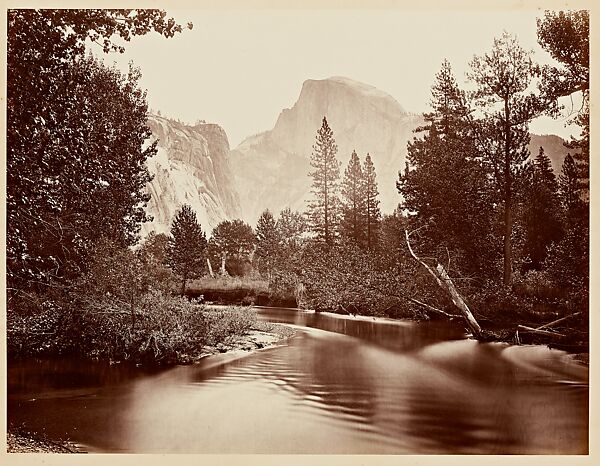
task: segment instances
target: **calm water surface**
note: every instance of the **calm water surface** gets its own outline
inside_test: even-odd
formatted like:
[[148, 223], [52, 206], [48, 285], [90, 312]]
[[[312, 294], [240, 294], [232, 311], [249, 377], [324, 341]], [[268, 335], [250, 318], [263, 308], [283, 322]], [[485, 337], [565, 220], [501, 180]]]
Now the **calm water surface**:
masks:
[[274, 453], [380, 453], [579, 454], [588, 452], [588, 368], [573, 361], [566, 353], [541, 347], [518, 347], [501, 344], [482, 344], [466, 339], [461, 329], [446, 323], [420, 323], [348, 318], [278, 309], [258, 309], [261, 319], [295, 325], [300, 331], [284, 345], [243, 356], [227, 354], [204, 359], [200, 364], [150, 372], [133, 368], [64, 360], [11, 363], [8, 369], [8, 422], [46, 433], [52, 438], [68, 438], [95, 452]]

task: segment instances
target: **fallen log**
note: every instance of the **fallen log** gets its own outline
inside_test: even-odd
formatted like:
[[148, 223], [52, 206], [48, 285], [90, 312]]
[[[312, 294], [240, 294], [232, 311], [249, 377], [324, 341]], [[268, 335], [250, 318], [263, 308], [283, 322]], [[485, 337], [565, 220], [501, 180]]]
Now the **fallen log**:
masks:
[[462, 317], [462, 316], [454, 314], [451, 314], [427, 304], [415, 299], [410, 297], [404, 296], [404, 298], [411, 302], [412, 302], [428, 310], [453, 318]]
[[563, 317], [549, 323], [543, 325], [536, 328], [536, 330], [539, 330], [553, 326], [570, 318], [578, 315], [582, 313], [581, 312], [577, 312], [564, 317]]
[[425, 268], [434, 278], [440, 287], [448, 293], [453, 303], [461, 313], [470, 329], [475, 337], [478, 338], [481, 336], [481, 328], [465, 302], [456, 289], [453, 283], [443, 266], [438, 262], [437, 266], [435, 270], [418, 257], [414, 252], [410, 244], [408, 231], [405, 230], [406, 242], [411, 256]]
[[526, 332], [536, 334], [547, 336], [556, 337], [565, 337], [565, 335], [563, 334], [538, 329], [522, 325], [518, 325], [518, 327], [522, 332]]

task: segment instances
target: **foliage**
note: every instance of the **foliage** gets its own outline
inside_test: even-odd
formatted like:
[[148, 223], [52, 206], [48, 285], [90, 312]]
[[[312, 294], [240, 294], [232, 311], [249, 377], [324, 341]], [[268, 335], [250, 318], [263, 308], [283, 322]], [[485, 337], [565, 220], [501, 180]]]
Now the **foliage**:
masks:
[[339, 186], [338, 185], [340, 164], [336, 157], [337, 149], [332, 129], [328, 126], [327, 118], [323, 116], [322, 125], [317, 132], [316, 139], [311, 157], [310, 163], [314, 170], [310, 174], [313, 180], [312, 187], [312, 193], [315, 199], [308, 205], [308, 216], [310, 220], [312, 229], [319, 239], [331, 246], [338, 235], [340, 202], [338, 195]]
[[208, 245], [209, 255], [215, 264], [224, 261], [226, 271], [230, 274], [236, 276], [246, 275], [251, 270], [251, 255], [254, 253], [256, 238], [251, 226], [239, 219], [231, 221], [227, 220], [220, 223], [213, 229]]
[[85, 40], [101, 42], [104, 51], [122, 51], [123, 47], [113, 42], [113, 37], [128, 41], [133, 35], [142, 35], [153, 30], [169, 38], [183, 29], [159, 10], [72, 10], [8, 9], [7, 48], [7, 260], [9, 286], [22, 290], [45, 285], [58, 278], [76, 276], [85, 266], [85, 255], [101, 232], [124, 244], [132, 244], [136, 239], [140, 223], [146, 219], [143, 208], [147, 198], [142, 189], [150, 178], [143, 162], [155, 152], [154, 144], [144, 148], [144, 142], [150, 133], [147, 127], [145, 94], [138, 88], [140, 72], [132, 68], [126, 76], [92, 58], [84, 58]]
[[214, 291], [252, 290], [257, 293], [268, 291], [268, 281], [251, 277], [239, 277], [217, 276], [213, 278], [208, 276], [204, 276], [190, 281], [189, 290]]
[[364, 177], [365, 187], [366, 219], [366, 245], [369, 249], [377, 244], [377, 240], [379, 228], [379, 223], [381, 219], [381, 214], [379, 206], [379, 201], [377, 197], [379, 194], [376, 178], [376, 174], [373, 162], [369, 154], [367, 154], [365, 160], [363, 173]]
[[530, 260], [532, 269], [540, 269], [546, 257], [548, 246], [562, 237], [562, 228], [557, 193], [557, 181], [551, 166], [550, 160], [545, 154], [541, 146], [539, 152], [532, 167], [529, 186], [526, 196], [526, 203], [524, 219], [526, 234], [524, 253]]
[[413, 263], [408, 261], [390, 266], [382, 255], [359, 247], [351, 242], [341, 242], [333, 247], [327, 247], [321, 243], [312, 242], [307, 244], [302, 253], [301, 279], [305, 289], [301, 305], [318, 310], [327, 310], [345, 313], [399, 317], [423, 316], [422, 311], [407, 298], [417, 295], [434, 297], [429, 291], [427, 279]]
[[545, 66], [543, 70], [544, 82], [544, 91], [553, 98], [580, 93], [582, 102], [576, 116], [572, 121], [581, 127], [581, 133], [580, 138], [572, 138], [568, 145], [571, 149], [575, 149], [574, 157], [578, 173], [578, 186], [582, 202], [589, 203], [589, 163], [590, 147], [589, 108], [589, 10], [545, 12], [544, 17], [537, 20], [539, 44], [561, 63], [562, 67]]
[[141, 263], [142, 268], [145, 272], [143, 276], [143, 284], [146, 290], [152, 288], [161, 291], [164, 295], [173, 294], [177, 289], [178, 280], [173, 271], [169, 268], [167, 260], [167, 254], [169, 238], [166, 234], [151, 232], [146, 238], [136, 253]]
[[270, 211], [266, 210], [261, 215], [257, 223], [256, 230], [256, 250], [254, 256], [254, 260], [261, 275], [265, 276], [269, 278], [276, 261], [281, 245], [281, 241], [274, 217]]
[[206, 340], [206, 344], [210, 346], [215, 346], [219, 344], [223, 344], [227, 345], [233, 343], [234, 339], [246, 333], [256, 326], [257, 320], [255, 311], [251, 309], [240, 307], [227, 307], [227, 308], [205, 309], [204, 314], [206, 319], [208, 331]]
[[573, 122], [581, 127], [580, 139], [572, 139], [567, 146], [575, 150], [574, 156], [566, 155], [558, 181], [559, 191], [564, 216], [563, 221], [564, 237], [550, 247], [545, 265], [556, 287], [568, 290], [572, 296], [571, 301], [581, 302], [581, 307], [587, 309], [588, 305], [589, 281], [589, 152], [590, 145], [589, 109], [589, 11], [546, 11], [543, 18], [539, 18], [537, 22], [538, 43], [560, 63], [560, 67], [547, 66], [543, 67], [543, 91], [553, 98], [581, 93], [582, 103]]
[[149, 278], [158, 275], [152, 268], [157, 262], [142, 262], [150, 253], [123, 248], [105, 239], [96, 246], [89, 272], [59, 299], [39, 299], [39, 308], [29, 313], [12, 312], [8, 314], [8, 355], [76, 355], [82, 357], [116, 361], [127, 361], [156, 364], [185, 363], [197, 358], [206, 346], [229, 342], [235, 337], [244, 335], [257, 319], [252, 312], [238, 309], [226, 309], [216, 314], [193, 301], [157, 290]]
[[558, 183], [559, 195], [561, 200], [561, 204], [564, 211], [569, 218], [576, 216], [576, 213], [582, 205], [579, 181], [579, 173], [573, 157], [568, 153], [564, 160], [558, 179]]
[[282, 242], [285, 246], [298, 246], [302, 241], [303, 235], [309, 229], [305, 217], [299, 212], [293, 211], [288, 207], [281, 211], [276, 223], [276, 228], [279, 236]]
[[171, 227], [171, 236], [168, 241], [167, 254], [167, 261], [172, 270], [182, 278], [181, 294], [184, 294], [188, 278], [194, 278], [200, 275], [205, 269], [205, 252], [207, 248], [207, 242], [205, 234], [197, 220], [196, 214], [189, 205], [183, 205], [176, 214]]
[[365, 216], [366, 212], [366, 185], [359, 157], [353, 150], [347, 167], [345, 170], [342, 185], [342, 219], [340, 227], [340, 232], [342, 236], [350, 239], [357, 244], [362, 244], [365, 240], [366, 220]]
[[[429, 252], [440, 250], [445, 258], [450, 250], [459, 262], [455, 264], [466, 273], [484, 274], [495, 254], [494, 241], [489, 241], [492, 232], [493, 204], [487, 168], [482, 162], [477, 149], [473, 126], [469, 116], [470, 111], [464, 92], [459, 89], [449, 63], [445, 60], [432, 88], [432, 112], [424, 115], [426, 125], [416, 130], [424, 135], [415, 137], [408, 145], [408, 162], [406, 172], [400, 175], [397, 186], [404, 199], [402, 207], [413, 213], [411, 217], [412, 229], [428, 224], [427, 230], [422, 233], [428, 240], [425, 245]], [[487, 249], [489, 254], [482, 254]]]
[[[539, 44], [555, 59], [562, 64], [562, 69], [546, 65], [543, 70], [544, 76], [544, 91], [554, 97], [566, 96], [578, 92], [582, 92], [584, 101], [578, 119], [583, 117], [583, 113], [588, 111], [589, 91], [589, 11], [585, 10], [577, 11], [545, 11], [544, 18], [537, 18], [537, 31]], [[581, 119], [577, 123], [581, 125]]]
[[475, 57], [472, 61], [469, 77], [477, 86], [473, 96], [483, 115], [478, 126], [478, 146], [488, 164], [492, 167], [496, 184], [504, 210], [504, 251], [503, 281], [505, 285], [510, 285], [512, 278], [513, 257], [512, 244], [515, 179], [528, 156], [527, 145], [529, 141], [528, 123], [535, 117], [547, 112], [552, 106], [553, 101], [529, 90], [532, 80], [539, 76], [539, 67], [533, 63], [530, 52], [525, 51], [514, 37], [505, 32], [500, 38], [496, 38], [491, 52]]

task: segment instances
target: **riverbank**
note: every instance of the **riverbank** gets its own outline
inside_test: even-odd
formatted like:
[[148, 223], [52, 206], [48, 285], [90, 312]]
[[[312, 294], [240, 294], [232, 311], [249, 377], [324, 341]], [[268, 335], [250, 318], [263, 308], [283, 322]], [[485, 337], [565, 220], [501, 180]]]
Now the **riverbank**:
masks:
[[[180, 363], [189, 365], [196, 363], [205, 358], [221, 354], [248, 354], [253, 352], [282, 344], [285, 340], [294, 336], [296, 330], [282, 324], [256, 321], [244, 335], [235, 335], [213, 346], [204, 346], [201, 351], [195, 354], [182, 356]], [[7, 453], [87, 453], [83, 447], [67, 440], [55, 439], [50, 439], [43, 434], [22, 429], [9, 428], [7, 435]]]
[[250, 352], [266, 348], [280, 344], [285, 340], [292, 337], [297, 331], [285, 325], [280, 324], [256, 321], [250, 330], [243, 335], [238, 335], [217, 344], [213, 346], [209, 345], [203, 347], [201, 352], [198, 356], [192, 357], [186, 362], [193, 363], [209, 356], [218, 354], [236, 352]]
[[214, 278], [206, 277], [199, 279], [191, 280], [186, 290], [186, 296], [191, 299], [197, 299], [201, 298], [203, 302], [208, 304], [233, 305], [240, 305], [245, 306], [250, 305], [280, 307], [297, 307], [296, 297], [292, 294], [278, 295], [274, 295], [270, 292], [268, 281], [241, 277], [218, 277]]
[[72, 442], [59, 440], [51, 440], [46, 437], [36, 433], [14, 430], [7, 432], [7, 453], [86, 453], [84, 450]]

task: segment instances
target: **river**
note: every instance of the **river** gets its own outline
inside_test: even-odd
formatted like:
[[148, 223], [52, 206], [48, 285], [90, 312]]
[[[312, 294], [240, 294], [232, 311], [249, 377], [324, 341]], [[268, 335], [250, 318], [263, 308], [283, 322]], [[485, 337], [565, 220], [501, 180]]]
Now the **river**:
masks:
[[261, 308], [258, 312], [260, 319], [294, 325], [299, 331], [284, 344], [249, 354], [224, 354], [203, 359], [199, 364], [158, 370], [67, 360], [9, 362], [8, 371], [8, 423], [47, 434], [51, 438], [69, 438], [91, 452], [184, 453], [324, 453], [384, 454], [584, 454], [588, 452], [588, 368], [564, 352], [543, 347], [482, 343], [467, 339], [461, 327], [445, 322], [410, 322], [316, 314], [283, 309]]

